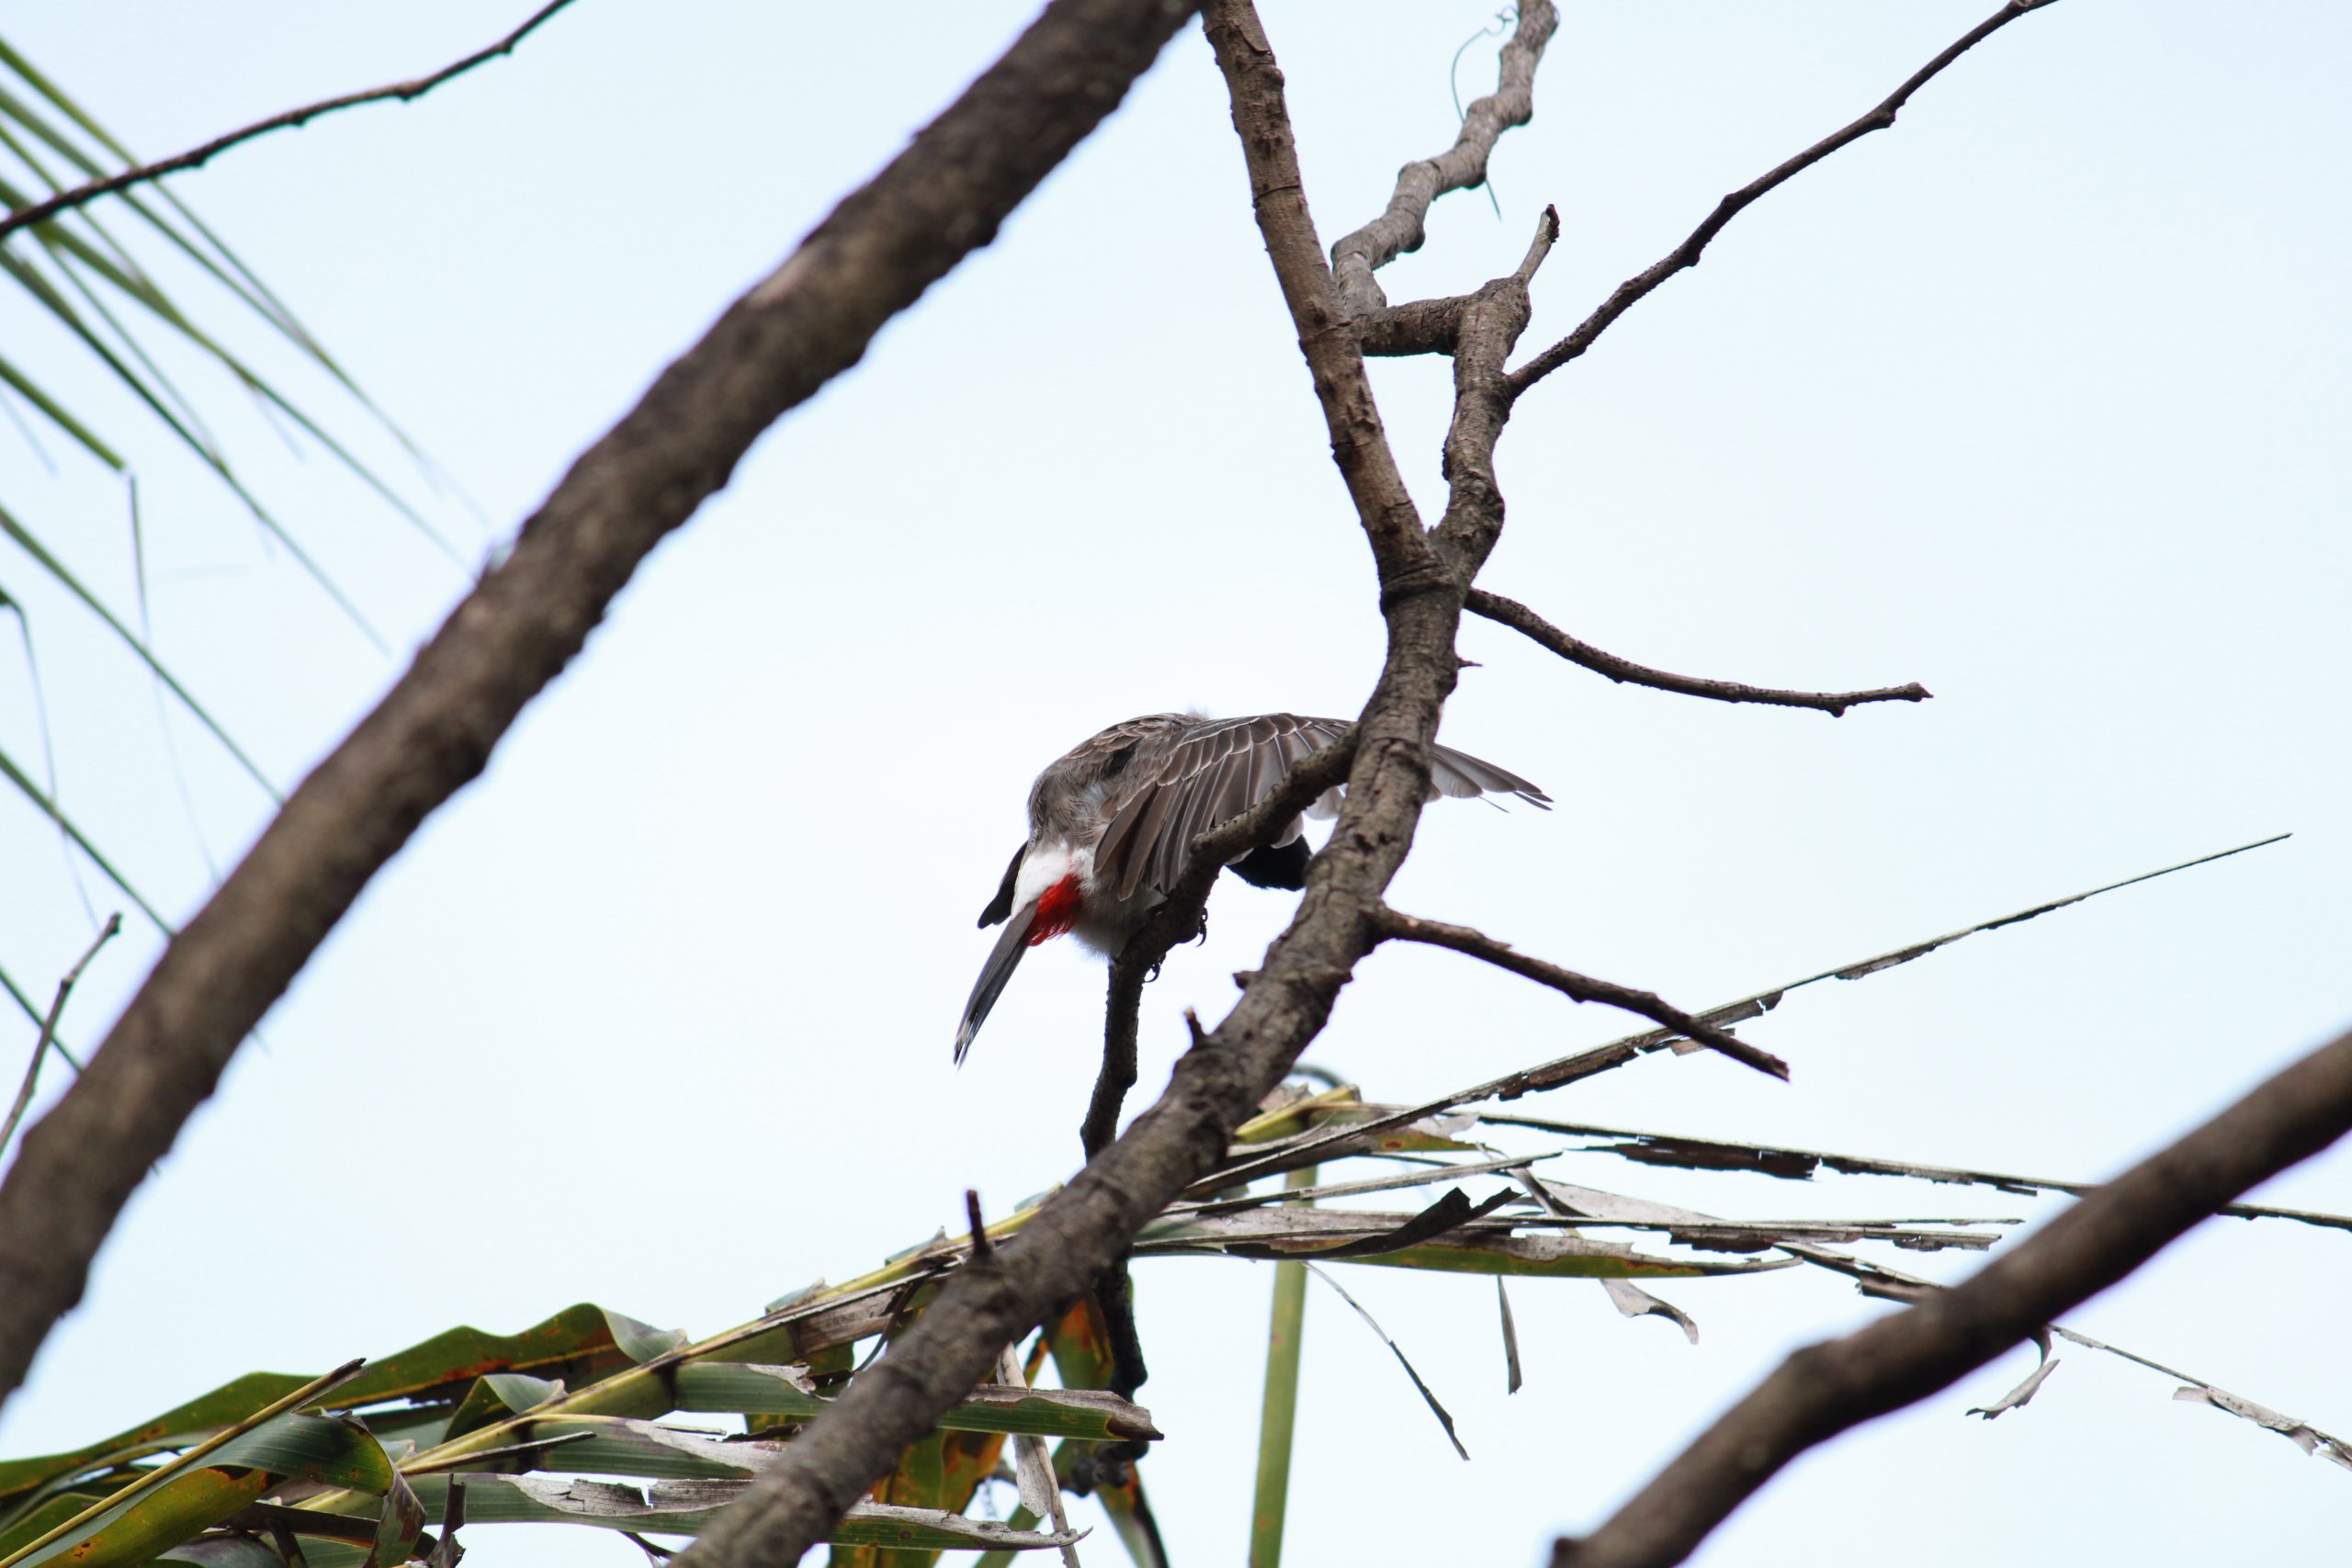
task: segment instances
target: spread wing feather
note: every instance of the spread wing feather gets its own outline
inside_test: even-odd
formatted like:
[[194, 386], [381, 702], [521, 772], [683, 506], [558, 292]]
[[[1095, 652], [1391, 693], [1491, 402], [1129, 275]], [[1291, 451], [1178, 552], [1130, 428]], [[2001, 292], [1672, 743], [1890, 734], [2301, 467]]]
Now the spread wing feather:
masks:
[[[1344, 722], [1278, 714], [1198, 723], [1147, 739], [1125, 773], [1135, 791], [1114, 808], [1112, 820], [1095, 852], [1095, 876], [1124, 901], [1146, 885], [1164, 892], [1179, 879], [1193, 839], [1245, 812], [1271, 793], [1298, 761], [1336, 739], [1346, 728]], [[1532, 784], [1486, 761], [1441, 745], [1432, 750], [1432, 794], [1460, 798], [1488, 793], [1511, 795], [1547, 808], [1550, 800]]]

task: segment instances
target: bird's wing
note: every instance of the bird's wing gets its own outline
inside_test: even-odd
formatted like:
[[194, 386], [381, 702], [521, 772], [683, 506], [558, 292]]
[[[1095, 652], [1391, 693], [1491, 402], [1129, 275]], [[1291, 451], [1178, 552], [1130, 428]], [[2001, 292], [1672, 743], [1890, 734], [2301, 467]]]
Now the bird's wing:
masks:
[[1442, 745], [1431, 747], [1431, 780], [1435, 795], [1466, 799], [1485, 794], [1511, 795], [1539, 808], [1549, 809], [1553, 800], [1533, 784], [1496, 765]]
[[[1338, 739], [1348, 728], [1344, 721], [1276, 714], [1222, 720], [1204, 720], [1140, 742], [1121, 781], [1132, 792], [1119, 802], [1095, 853], [1094, 878], [1124, 901], [1145, 885], [1165, 892], [1181, 875], [1193, 840], [1244, 812], [1271, 794], [1298, 761]], [[1442, 746], [1432, 750], [1432, 794], [1462, 797], [1490, 792], [1512, 794], [1541, 807], [1549, 799], [1531, 783], [1488, 763]]]

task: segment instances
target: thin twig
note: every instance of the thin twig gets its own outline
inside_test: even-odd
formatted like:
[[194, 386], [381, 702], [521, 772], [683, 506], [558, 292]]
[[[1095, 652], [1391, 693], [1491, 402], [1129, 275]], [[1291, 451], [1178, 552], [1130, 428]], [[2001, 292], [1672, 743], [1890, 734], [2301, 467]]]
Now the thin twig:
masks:
[[16, 1097], [5, 1122], [0, 1123], [0, 1157], [4, 1155], [35, 1094], [40, 1067], [54, 1041], [56, 1027], [74, 986], [101, 947], [121, 930], [121, 914], [112, 913], [91, 943], [61, 980], [51, 1006], [41, 1022], [36, 1044]]
[[1517, 630], [1541, 646], [1573, 663], [1621, 682], [1725, 702], [1816, 709], [1839, 717], [1849, 707], [1880, 702], [1921, 702], [1933, 695], [1917, 682], [1889, 688], [1843, 693], [1813, 693], [1757, 687], [1739, 682], [1679, 675], [1643, 666], [1596, 648], [1558, 628], [1521, 602], [1474, 587], [1465, 598], [1465, 610]]
[[1550, 373], [1586, 352], [1599, 336], [1631, 307], [1677, 272], [1697, 265], [1706, 246], [1741, 210], [1791, 178], [1865, 135], [1892, 127], [1901, 108], [1920, 87], [1995, 31], [2053, 0], [2011, 0], [1946, 49], [1868, 113], [1738, 190], [1724, 197], [1703, 222], [1665, 257], [1622, 285], [1569, 335], [1507, 377], [1507, 393], [1513, 400]]
[[967, 1189], [965, 1198], [969, 1232], [970, 1258], [975, 1264], [989, 1260], [993, 1252], [993, 1244], [987, 1234], [977, 1190]]
[[223, 152], [272, 131], [295, 128], [331, 112], [386, 99], [412, 100], [490, 60], [510, 53], [526, 37], [571, 4], [572, 0], [552, 0], [496, 42], [428, 75], [319, 101], [274, 115], [173, 156], [132, 167], [56, 194], [0, 218], [0, 239], [99, 198], [176, 173], [198, 167]]
[[1790, 1461], [1815, 1445], [1937, 1392], [2028, 1338], [2056, 1316], [2117, 1282], [2245, 1190], [2328, 1146], [2352, 1126], [2352, 1032], [2310, 1054], [2196, 1130], [2100, 1188], [1973, 1276], [1855, 1334], [1798, 1350], [1589, 1538], [1556, 1542], [1553, 1568], [1662, 1568], [1682, 1562], [1713, 1529]]
[[1546, 986], [1579, 1002], [1598, 1002], [1647, 1018], [1743, 1065], [1784, 1081], [1791, 1074], [1783, 1060], [1664, 1001], [1652, 994], [1583, 975], [1527, 955], [1470, 927], [1419, 919], [1384, 907], [1375, 919], [1384, 936], [1445, 948], [1472, 956]]

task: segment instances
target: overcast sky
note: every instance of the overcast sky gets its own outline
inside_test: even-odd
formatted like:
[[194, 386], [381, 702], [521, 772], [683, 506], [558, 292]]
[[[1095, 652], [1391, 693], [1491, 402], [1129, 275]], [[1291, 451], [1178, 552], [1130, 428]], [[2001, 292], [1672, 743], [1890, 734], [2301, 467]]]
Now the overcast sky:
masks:
[[[1761, 683], [1858, 688], [1918, 680], [1937, 699], [1830, 718], [1616, 687], [1475, 622], [1445, 738], [1538, 781], [1552, 813], [1434, 807], [1394, 897], [1402, 907], [1701, 1007], [2088, 886], [2281, 831], [2292, 840], [1969, 942], [1869, 983], [1804, 992], [1745, 1032], [1795, 1066], [1782, 1087], [1712, 1057], [1661, 1057], [1528, 1109], [1597, 1122], [2098, 1179], [2197, 1122], [2352, 1017], [2345, 279], [2352, 241], [2343, 197], [2351, 18], [2342, 7], [2064, 0], [1998, 34], [1873, 136], [1741, 216], [1694, 271], [1522, 402], [1498, 455], [1510, 528], [1484, 580], [1601, 647], [1673, 670]], [[958, 1009], [989, 939], [971, 926], [1022, 831], [1033, 773], [1103, 724], [1140, 711], [1352, 715], [1377, 669], [1380, 637], [1365, 555], [1249, 210], [1220, 81], [1191, 32], [1007, 228], [760, 446], [733, 484], [650, 562], [573, 668], [370, 890], [150, 1182], [1, 1420], [0, 1452], [82, 1443], [254, 1367], [311, 1371], [463, 1323], [511, 1331], [579, 1299], [706, 1334], [820, 1275], [838, 1280], [962, 1215], [968, 1185], [998, 1213], [1064, 1177], [1093, 1075], [1101, 971], [1048, 949], [1025, 964], [960, 1073], [948, 1064]], [[681, 347], [993, 57], [1026, 17], [1023, 4], [906, 7], [582, 0], [508, 59], [410, 106], [354, 111], [239, 151], [177, 186], [480, 506], [429, 513], [481, 558]], [[1660, 1289], [1703, 1331], [1619, 1318], [1597, 1289], [1529, 1280], [1514, 1293], [1528, 1387], [1504, 1394], [1485, 1280], [1351, 1269], [1347, 1279], [1450, 1405], [1474, 1457], [1455, 1458], [1377, 1341], [1331, 1298], [1311, 1306], [1289, 1562], [1533, 1562], [1624, 1497], [1790, 1348], [1890, 1310], [1810, 1269]], [[1964, 29], [1991, 0], [1573, 4], [1484, 193], [1445, 198], [1419, 253], [1381, 274], [1391, 299], [1458, 292], [1510, 268], [1545, 202], [1560, 207], [1523, 358], [1670, 246], [1726, 192], [1861, 111]], [[2252, 1562], [2340, 1540], [2351, 1476], [2215, 1412], [2169, 1402], [2165, 1377], [2073, 1349], [2029, 1411], [1971, 1421], [2030, 1363], [2014, 1357], [1897, 1417], [1816, 1452], [1717, 1534], [1697, 1560], [1862, 1564]], [[15, 299], [0, 300], [0, 341], [103, 422], [141, 473], [156, 635], [165, 655], [282, 784], [296, 781], [397, 673], [71, 346]], [[141, 152], [158, 154], [297, 102], [411, 74], [481, 45], [529, 7], [116, 0], [7, 7], [4, 32]], [[70, 807], [171, 915], [266, 821], [266, 802], [190, 727], [172, 720], [192, 825], [143, 676], [20, 558], [0, 552], [0, 586], [27, 605]], [[2352, 1365], [2340, 1353], [2351, 1238], [2284, 1224], [2214, 1223], [2070, 1321], [2324, 1428], [2352, 1435]], [[1310, 195], [1327, 243], [1379, 209], [1397, 164], [1450, 140], [1449, 59], [1492, 18], [1485, 4], [1270, 5]], [[1184, 1564], [1239, 1560], [1271, 1274], [1262, 1264], [1173, 1259], [1138, 1270], [1159, 1517]], [[1623, 1032], [1632, 1025], [1445, 953], [1384, 951], [1361, 968], [1312, 1058], [1377, 1099], [1415, 1100]], [[299, 459], [218, 376], [189, 375], [222, 436], [297, 533], [403, 652], [438, 623], [464, 576], [315, 455]], [[1976, 1190], [1687, 1177], [1598, 1157], [1560, 1162], [1562, 1179], [1737, 1215], [2017, 1214], [2058, 1205]], [[116, 603], [131, 603], [130, 531], [119, 485], [51, 439], [56, 472], [0, 430], [0, 497]], [[43, 995], [90, 932], [52, 834], [21, 804], [0, 803], [0, 965]], [[1142, 1093], [1184, 1043], [1179, 1010], [1228, 1006], [1286, 897], [1230, 886], [1146, 999]], [[1408, 482], [1426, 507], [1450, 385], [1442, 362], [1377, 362], [1373, 372]], [[588, 1532], [469, 1530], [482, 1567], [602, 1562], [637, 1549]], [[136, 929], [94, 967], [66, 1031], [91, 1043], [158, 950]], [[2269, 1190], [2271, 1202], [2352, 1211], [2352, 1156], [2312, 1161]], [[36, 755], [29, 686], [0, 648], [0, 744]], [[414, 468], [362, 417], [338, 426], [419, 494]], [[1462, 56], [1464, 101], [1490, 85], [1495, 39]], [[1887, 1261], [1943, 1278], [1974, 1264], [1951, 1255]]]

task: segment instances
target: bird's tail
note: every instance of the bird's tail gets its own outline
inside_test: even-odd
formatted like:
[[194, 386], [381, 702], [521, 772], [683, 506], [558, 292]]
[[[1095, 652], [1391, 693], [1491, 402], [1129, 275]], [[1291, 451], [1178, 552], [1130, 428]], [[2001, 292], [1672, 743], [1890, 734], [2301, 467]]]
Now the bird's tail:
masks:
[[1037, 907], [1034, 904], [1012, 915], [984, 964], [966, 1006], [954, 1049], [954, 1062], [960, 1066], [980, 1026], [997, 1000], [1029, 944], [1028, 940]]

